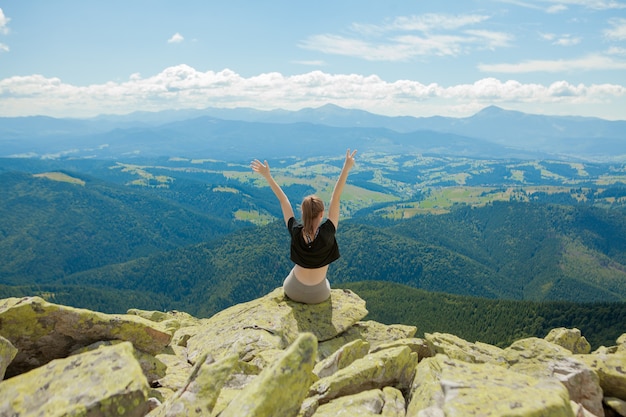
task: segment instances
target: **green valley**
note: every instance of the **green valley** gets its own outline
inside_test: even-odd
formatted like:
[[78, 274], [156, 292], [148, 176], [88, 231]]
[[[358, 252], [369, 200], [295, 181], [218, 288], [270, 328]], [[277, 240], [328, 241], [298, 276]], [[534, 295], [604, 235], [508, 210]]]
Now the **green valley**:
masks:
[[[605, 343], [619, 330], [626, 299], [626, 166], [613, 163], [502, 160], [416, 155], [389, 155], [361, 154], [342, 201], [342, 223], [338, 233], [342, 257], [331, 268], [329, 277], [333, 285], [352, 288], [367, 301], [373, 320], [412, 324], [425, 331], [445, 331], [502, 345], [522, 335], [539, 335], [549, 327], [579, 326], [595, 345]], [[223, 161], [175, 157], [146, 160], [66, 160], [0, 159], [0, 297], [39, 295], [54, 302], [108, 312], [122, 312], [131, 307], [152, 310], [182, 310], [203, 318], [234, 304], [256, 298], [280, 286], [289, 269], [287, 233], [279, 219], [280, 209], [268, 187], [250, 172], [247, 161]], [[341, 158], [284, 158], [270, 161], [272, 170], [295, 205], [310, 192], [328, 198], [340, 168]]]

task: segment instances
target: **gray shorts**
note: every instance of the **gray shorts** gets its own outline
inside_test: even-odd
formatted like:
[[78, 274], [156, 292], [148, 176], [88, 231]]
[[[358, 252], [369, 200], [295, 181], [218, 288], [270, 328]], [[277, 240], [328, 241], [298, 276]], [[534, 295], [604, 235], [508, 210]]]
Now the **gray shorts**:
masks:
[[318, 284], [312, 286], [301, 283], [296, 277], [293, 268], [284, 281], [283, 286], [284, 292], [291, 300], [308, 304], [316, 304], [327, 300], [330, 296], [330, 285], [328, 279], [326, 279]]

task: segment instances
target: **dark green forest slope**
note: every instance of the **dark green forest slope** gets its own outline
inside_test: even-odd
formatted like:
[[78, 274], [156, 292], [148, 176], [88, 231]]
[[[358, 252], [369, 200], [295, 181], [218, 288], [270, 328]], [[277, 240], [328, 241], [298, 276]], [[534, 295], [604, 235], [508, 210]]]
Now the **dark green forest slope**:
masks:
[[[568, 207], [521, 203], [499, 203], [482, 208], [472, 209], [460, 208], [445, 216], [419, 216], [413, 219], [376, 225], [356, 219], [342, 221], [338, 233], [342, 256], [330, 269], [329, 276], [334, 285], [367, 280], [394, 282], [425, 290], [488, 298], [593, 302], [598, 301], [617, 302], [626, 299], [625, 274], [619, 247], [625, 243], [620, 233], [626, 233], [622, 218], [607, 210], [584, 207]], [[202, 315], [212, 314], [225, 306], [252, 299], [279, 286], [291, 267], [286, 229], [279, 220], [265, 226], [245, 228], [215, 240], [68, 275], [53, 282], [57, 285], [80, 285], [92, 287], [151, 291], [168, 297], [172, 304], [163, 308], [178, 308]], [[574, 220], [577, 226], [567, 225]]]
[[521, 292], [516, 298], [534, 300], [609, 301], [622, 301], [626, 299], [626, 216], [623, 210], [610, 210], [583, 205], [570, 206], [534, 203], [511, 203], [495, 202], [484, 207], [474, 208], [460, 205], [449, 214], [438, 216], [420, 216], [388, 226], [394, 233], [436, 246], [443, 247], [474, 260], [485, 267], [509, 279], [494, 285], [514, 283]]
[[192, 209], [138, 189], [130, 189], [87, 177], [67, 176], [77, 182], [55, 181], [18, 172], [0, 173], [0, 194], [2, 198], [0, 205], [0, 283], [16, 285], [28, 283], [45, 283], [77, 272], [114, 264], [226, 235], [236, 229], [233, 223], [211, 213]]
[[428, 333], [440, 332], [453, 334], [472, 342], [478, 341], [504, 347], [516, 340], [527, 337], [545, 337], [551, 329], [561, 327], [578, 328], [594, 348], [601, 346], [614, 346], [616, 340], [624, 331], [626, 320], [626, 303], [616, 303], [600, 302], [593, 303], [516, 301], [512, 300], [495, 300], [424, 291], [393, 283], [367, 281], [341, 285], [356, 292], [365, 300], [369, 313], [366, 319], [374, 320], [389, 324], [402, 323], [418, 326], [418, 337]]

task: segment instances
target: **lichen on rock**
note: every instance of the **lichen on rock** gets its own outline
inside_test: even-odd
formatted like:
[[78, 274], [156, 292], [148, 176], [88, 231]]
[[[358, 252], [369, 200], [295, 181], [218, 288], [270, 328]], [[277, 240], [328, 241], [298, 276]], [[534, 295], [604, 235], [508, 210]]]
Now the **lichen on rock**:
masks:
[[278, 288], [263, 297], [228, 308], [208, 319], [195, 318], [186, 313], [131, 310], [122, 315], [110, 315], [48, 303], [37, 297], [0, 300], [0, 371], [8, 366], [7, 378], [0, 382], [0, 401], [0, 416], [137, 416], [164, 417], [205, 415], [212, 417], [252, 416], [317, 417], [344, 415], [396, 417], [448, 417], [472, 415], [526, 417], [602, 417], [618, 414], [626, 402], [626, 333], [618, 339], [615, 346], [602, 347], [591, 353], [571, 353], [586, 350], [585, 339], [576, 329], [556, 329], [544, 338], [529, 337], [502, 348], [444, 333], [427, 333], [424, 338], [415, 337], [417, 326], [389, 325], [366, 319], [365, 302], [349, 290], [332, 290], [329, 301], [313, 306], [293, 302]]
[[68, 416], [108, 416], [121, 415], [131, 417], [138, 417], [146, 414], [147, 408], [148, 383], [134, 355], [134, 349], [129, 341], [65, 358], [54, 360], [41, 367], [6, 380], [0, 383], [0, 416], [38, 416], [45, 417]]
[[411, 400], [407, 412], [407, 417], [418, 417], [423, 410], [430, 409], [430, 415], [443, 415], [449, 417], [478, 415], [482, 416], [537, 417], [543, 416], [560, 417], [574, 417], [567, 390], [564, 386], [554, 379], [541, 379], [517, 373], [498, 365], [487, 363], [470, 363], [440, 355], [422, 360], [418, 366], [411, 390]]
[[5, 372], [8, 366], [16, 356], [17, 350], [10, 341], [0, 335], [0, 382], [4, 378]]
[[65, 358], [73, 351], [96, 342], [110, 340], [130, 341], [137, 349], [153, 354], [160, 352], [170, 343], [171, 335], [162, 329], [158, 324], [133, 315], [113, 315], [49, 303], [38, 297], [0, 299], [0, 334], [7, 339], [18, 349], [18, 353], [7, 369], [7, 376], [13, 376], [41, 366], [54, 359]]
[[220, 417], [239, 417], [244, 416], [253, 417], [296, 416], [302, 402], [306, 396], [308, 388], [314, 377], [312, 372], [317, 354], [317, 340], [312, 333], [303, 333], [296, 340], [285, 352], [282, 358], [266, 369], [247, 386], [240, 393], [221, 413]]
[[545, 338], [548, 341], [563, 347], [575, 354], [586, 354], [591, 351], [591, 347], [589, 343], [578, 328], [570, 329], [562, 327], [551, 330]]
[[[185, 328], [180, 331], [191, 334], [186, 342], [189, 353], [189, 358], [192, 363], [205, 350], [211, 351], [215, 358], [234, 352], [238, 354], [241, 360], [250, 361], [260, 352], [269, 349], [286, 349], [302, 332], [310, 332], [320, 341], [329, 340], [349, 329], [366, 315], [365, 302], [351, 291], [345, 290], [332, 290], [330, 299], [320, 304], [308, 305], [294, 302], [286, 298], [281, 287], [263, 297], [234, 306], [220, 312], [193, 328]], [[179, 334], [174, 338], [180, 338]]]

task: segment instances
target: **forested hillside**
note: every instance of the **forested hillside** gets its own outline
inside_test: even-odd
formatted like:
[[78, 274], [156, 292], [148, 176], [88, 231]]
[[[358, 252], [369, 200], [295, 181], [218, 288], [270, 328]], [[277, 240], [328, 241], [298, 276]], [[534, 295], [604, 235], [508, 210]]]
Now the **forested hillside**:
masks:
[[520, 292], [516, 298], [533, 300], [620, 301], [626, 300], [626, 217], [623, 210], [609, 210], [583, 205], [568, 206], [552, 204], [530, 203], [509, 203], [495, 202], [480, 208], [460, 206], [448, 214], [439, 216], [420, 216], [389, 226], [394, 233], [437, 246], [441, 246], [472, 259], [501, 276], [508, 277], [510, 285], [518, 288]]
[[[371, 313], [377, 320], [411, 324], [434, 331], [468, 318], [466, 329], [452, 329], [453, 333], [498, 344], [515, 339], [522, 333], [538, 335], [549, 327], [580, 325], [596, 343], [604, 343], [617, 328], [626, 301], [626, 217], [624, 213], [624, 188], [617, 184], [606, 188], [566, 189], [560, 186], [542, 191], [491, 187], [446, 188], [434, 185], [444, 170], [443, 158], [428, 178], [429, 188], [418, 194], [402, 189], [412, 175], [399, 172], [393, 182], [376, 167], [386, 161], [372, 157], [370, 171], [357, 172], [345, 195], [344, 215], [337, 233], [342, 256], [328, 271], [333, 286], [353, 286], [371, 305]], [[280, 210], [270, 188], [257, 185], [246, 167], [213, 161], [208, 170], [205, 162], [191, 162], [205, 167], [196, 169], [186, 161], [153, 161], [152, 165], [77, 160], [59, 161], [4, 160], [0, 174], [0, 297], [38, 295], [59, 303], [109, 312], [122, 312], [129, 308], [186, 311], [202, 318], [231, 305], [256, 298], [280, 286], [291, 267], [287, 230], [279, 219]], [[312, 191], [326, 195], [332, 185], [336, 161], [273, 162], [293, 203]], [[453, 160], [451, 171], [459, 179], [461, 165]], [[606, 181], [604, 168], [594, 181]], [[444, 293], [451, 298], [431, 302]], [[463, 307], [458, 310], [446, 307], [451, 304]], [[415, 305], [431, 306], [415, 311]]]
[[[51, 284], [68, 287], [61, 292], [81, 294], [80, 287], [122, 290], [149, 291], [164, 302], [163, 308], [182, 308], [196, 314], [211, 314], [226, 305], [250, 299], [279, 285], [289, 270], [287, 232], [279, 220], [259, 227], [233, 218], [235, 210], [275, 212], [276, 204], [269, 190], [233, 183], [230, 191], [196, 181], [178, 181], [156, 194], [141, 187], [129, 188], [66, 172], [59, 179], [9, 172], [2, 174], [3, 201], [0, 212], [0, 228], [4, 237], [0, 243], [0, 284], [17, 286]], [[376, 215], [343, 220], [338, 232], [342, 256], [331, 268], [331, 279], [336, 283], [370, 280], [390, 281], [433, 291], [492, 298], [538, 300], [603, 301], [625, 301], [626, 295], [626, 217], [621, 209], [608, 209], [590, 206], [498, 201], [479, 207], [459, 205], [442, 215], [419, 215], [395, 222]], [[301, 196], [311, 191], [301, 184], [286, 187], [290, 195]]]
[[424, 291], [393, 283], [367, 281], [342, 285], [359, 294], [366, 302], [369, 313], [367, 318], [389, 324], [400, 323], [415, 325], [418, 329], [417, 335], [422, 336], [426, 333], [442, 332], [454, 334], [469, 341], [479, 341], [504, 347], [521, 338], [533, 336], [543, 338], [553, 329], [559, 327], [578, 328], [591, 344], [594, 349], [600, 346], [613, 346], [617, 338], [622, 334], [626, 320], [626, 303], [616, 303], [600, 302], [593, 303], [516, 301], [510, 300], [495, 300]]
[[14, 172], [0, 173], [0, 193], [2, 197], [0, 210], [0, 284], [42, 284], [74, 273], [130, 260], [223, 236], [235, 230], [235, 225], [209, 211], [204, 212], [192, 209], [138, 189], [131, 190], [92, 178], [65, 174], [54, 180], [47, 177]]

